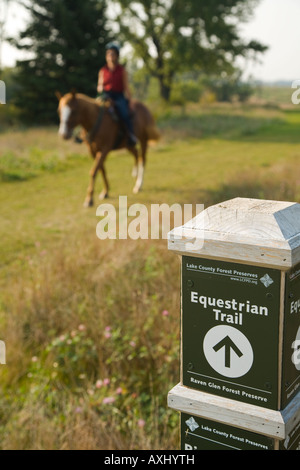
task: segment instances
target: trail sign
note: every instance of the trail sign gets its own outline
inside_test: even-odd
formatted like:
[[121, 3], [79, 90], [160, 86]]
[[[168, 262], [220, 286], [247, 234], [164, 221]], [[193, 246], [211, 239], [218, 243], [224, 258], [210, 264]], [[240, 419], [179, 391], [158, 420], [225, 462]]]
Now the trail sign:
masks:
[[274, 450], [275, 440], [265, 436], [213, 421], [190, 415], [181, 412], [181, 449], [184, 450]]
[[191, 415], [185, 413], [181, 413], [181, 449], [184, 450], [274, 450], [278, 442], [280, 450], [300, 450], [300, 424], [289, 432], [286, 438], [279, 443], [277, 439], [233, 426]]
[[[276, 409], [278, 402], [278, 355], [279, 333], [278, 329], [280, 305], [280, 272], [270, 269], [205, 259], [199, 259], [183, 256], [182, 263], [182, 385], [260, 406]], [[261, 280], [267, 277], [273, 280], [266, 285]]]
[[300, 264], [297, 264], [294, 268], [288, 271], [285, 276], [286, 289], [285, 296], [284, 340], [283, 349], [283, 363], [282, 368], [283, 372], [282, 387], [282, 401], [281, 406], [283, 409], [290, 400], [300, 389]]
[[[242, 429], [244, 420], [248, 422], [254, 407], [261, 410], [262, 420], [258, 412], [259, 423], [266, 429], [272, 421], [267, 412], [275, 412], [277, 426], [271, 431], [276, 439], [279, 427], [281, 435], [276, 441], [276, 449], [280, 448], [278, 442], [290, 438], [296, 442], [300, 425], [300, 217], [300, 204], [288, 202], [236, 198], [210, 207], [183, 225], [172, 230], [168, 235], [168, 248], [181, 256], [182, 277], [181, 282], [181, 369], [179, 395], [176, 409], [183, 412], [182, 403], [188, 408], [192, 402], [196, 408], [194, 415], [211, 419], [203, 405], [207, 400], [205, 396], [217, 397], [223, 424], [233, 424], [226, 404], [229, 399], [239, 411], [239, 424]], [[193, 393], [200, 394], [200, 398], [192, 400]], [[256, 423], [250, 418], [252, 429], [256, 429]], [[207, 409], [215, 412], [215, 404]], [[174, 398], [170, 390], [170, 404]]]

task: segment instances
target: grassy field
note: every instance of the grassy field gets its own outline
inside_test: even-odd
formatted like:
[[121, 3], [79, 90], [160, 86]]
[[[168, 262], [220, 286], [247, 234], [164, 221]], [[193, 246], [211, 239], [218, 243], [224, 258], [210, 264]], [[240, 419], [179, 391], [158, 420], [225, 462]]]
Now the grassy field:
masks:
[[[0, 339], [5, 340], [7, 351], [7, 366], [0, 366], [0, 449], [179, 449], [179, 420], [177, 414], [167, 409], [166, 402], [167, 393], [179, 380], [179, 298], [180, 274], [178, 257], [168, 252], [166, 240], [99, 240], [96, 235], [96, 208], [82, 209], [91, 161], [84, 146], [58, 140], [56, 128], [7, 129], [0, 133], [0, 238], [1, 287], [0, 292]], [[300, 108], [282, 109], [276, 106], [217, 105], [205, 106], [191, 105], [184, 110], [174, 108], [157, 114], [162, 139], [149, 151], [143, 191], [137, 195], [131, 194], [134, 183], [131, 176], [133, 158], [124, 151], [112, 152], [107, 161], [107, 171], [111, 187], [110, 201], [118, 209], [118, 195], [128, 195], [128, 205], [138, 202], [150, 207], [152, 203], [196, 203], [208, 206], [237, 196], [294, 201], [300, 201]], [[101, 191], [101, 178], [97, 179], [97, 193]]]

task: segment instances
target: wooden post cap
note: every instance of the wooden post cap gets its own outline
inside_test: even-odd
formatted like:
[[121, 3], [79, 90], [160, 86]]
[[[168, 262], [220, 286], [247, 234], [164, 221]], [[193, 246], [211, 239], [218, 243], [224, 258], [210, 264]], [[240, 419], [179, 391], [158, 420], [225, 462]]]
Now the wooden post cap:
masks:
[[300, 204], [293, 202], [286, 202], [267, 200], [261, 200], [245, 198], [235, 198], [224, 202], [211, 206], [180, 227], [174, 228], [168, 235], [168, 249], [182, 255], [227, 260], [249, 264], [269, 266], [285, 270], [297, 264], [300, 260]]

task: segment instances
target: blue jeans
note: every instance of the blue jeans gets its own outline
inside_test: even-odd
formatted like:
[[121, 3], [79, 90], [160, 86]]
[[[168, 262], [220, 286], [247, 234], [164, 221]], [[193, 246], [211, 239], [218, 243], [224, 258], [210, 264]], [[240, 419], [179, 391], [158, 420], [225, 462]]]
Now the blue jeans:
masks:
[[124, 123], [130, 134], [134, 134], [133, 126], [129, 111], [129, 108], [128, 101], [125, 97], [123, 93], [110, 91], [106, 91], [105, 93], [112, 99], [115, 104], [118, 113], [121, 119]]

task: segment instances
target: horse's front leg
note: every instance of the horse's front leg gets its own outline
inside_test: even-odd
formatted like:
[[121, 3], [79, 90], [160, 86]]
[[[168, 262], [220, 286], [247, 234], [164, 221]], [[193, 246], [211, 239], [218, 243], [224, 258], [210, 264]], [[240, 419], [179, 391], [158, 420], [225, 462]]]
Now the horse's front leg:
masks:
[[84, 207], [89, 207], [93, 206], [93, 200], [95, 184], [96, 176], [99, 169], [102, 173], [104, 184], [104, 189], [100, 195], [102, 200], [103, 199], [108, 197], [109, 185], [104, 166], [104, 162], [107, 155], [108, 151], [97, 152], [95, 158], [94, 163], [90, 172], [90, 182], [88, 187], [87, 192], [86, 198], [84, 202]]

